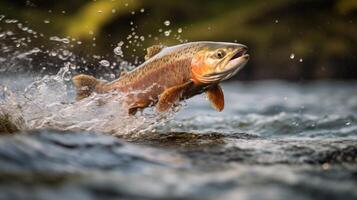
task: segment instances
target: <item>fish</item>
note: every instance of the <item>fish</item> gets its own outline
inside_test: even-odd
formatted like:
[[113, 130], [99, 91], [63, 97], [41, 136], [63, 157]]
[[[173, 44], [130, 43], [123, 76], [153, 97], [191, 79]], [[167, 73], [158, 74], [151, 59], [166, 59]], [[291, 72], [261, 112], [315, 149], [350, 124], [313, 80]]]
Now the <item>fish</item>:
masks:
[[129, 115], [135, 115], [138, 111], [146, 108], [155, 106], [156, 112], [167, 112], [181, 101], [202, 93], [206, 94], [213, 107], [218, 111], [224, 110], [224, 94], [220, 83], [236, 75], [247, 63], [250, 57], [247, 53], [248, 47], [242, 44], [225, 42], [200, 41], [186, 43], [168, 47], [163, 45], [157, 45], [147, 48], [147, 52], [144, 62], [133, 70], [124, 74], [121, 74], [119, 78], [110, 82], [99, 80], [92, 76], [83, 74], [76, 75], [72, 79], [74, 85], [77, 91], [77, 100], [81, 100], [88, 97], [93, 93], [97, 93], [102, 94], [117, 91], [128, 95], [125, 99], [127, 110]]

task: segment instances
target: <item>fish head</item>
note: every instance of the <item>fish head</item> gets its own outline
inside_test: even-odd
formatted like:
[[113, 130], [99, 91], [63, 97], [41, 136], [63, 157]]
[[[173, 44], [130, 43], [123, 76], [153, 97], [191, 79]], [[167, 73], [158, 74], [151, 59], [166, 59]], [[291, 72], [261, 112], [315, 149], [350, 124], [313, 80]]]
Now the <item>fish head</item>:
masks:
[[240, 70], [245, 66], [249, 59], [249, 55], [246, 54], [248, 49], [245, 45], [234, 43], [212, 42], [202, 43], [202, 46], [193, 56], [191, 64], [192, 79], [196, 82], [207, 84], [213, 84], [230, 78], [236, 74]]

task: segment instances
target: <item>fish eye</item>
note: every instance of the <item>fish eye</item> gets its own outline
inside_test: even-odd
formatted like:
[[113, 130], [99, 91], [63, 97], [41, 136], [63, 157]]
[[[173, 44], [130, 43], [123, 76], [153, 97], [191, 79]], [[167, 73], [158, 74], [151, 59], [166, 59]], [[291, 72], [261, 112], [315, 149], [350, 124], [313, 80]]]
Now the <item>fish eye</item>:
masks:
[[224, 50], [218, 50], [216, 53], [216, 57], [220, 59], [222, 59], [226, 54]]

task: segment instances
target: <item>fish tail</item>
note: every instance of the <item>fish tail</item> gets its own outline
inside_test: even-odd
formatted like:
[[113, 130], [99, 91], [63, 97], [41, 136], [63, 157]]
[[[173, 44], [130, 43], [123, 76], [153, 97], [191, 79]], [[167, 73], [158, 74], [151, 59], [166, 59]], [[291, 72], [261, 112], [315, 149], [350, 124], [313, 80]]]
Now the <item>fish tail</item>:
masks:
[[76, 100], [80, 100], [85, 98], [89, 96], [94, 92], [97, 92], [99, 87], [102, 85], [102, 82], [99, 80], [92, 76], [81, 74], [79, 75], [77, 75], [72, 78], [72, 82], [73, 82], [77, 90], [77, 93]]

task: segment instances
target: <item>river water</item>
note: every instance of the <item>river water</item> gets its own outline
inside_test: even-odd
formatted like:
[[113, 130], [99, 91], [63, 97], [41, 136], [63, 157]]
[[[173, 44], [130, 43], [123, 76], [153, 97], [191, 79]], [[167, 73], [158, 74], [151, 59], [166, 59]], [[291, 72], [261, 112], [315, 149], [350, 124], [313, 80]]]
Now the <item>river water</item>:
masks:
[[[32, 86], [33, 78], [21, 77], [2, 77], [2, 93], [1, 104], [2, 112], [7, 111], [23, 132], [16, 134], [4, 134], [0, 140], [0, 199], [201, 199], [357, 199], [357, 82], [343, 82], [331, 81], [303, 83], [294, 83], [278, 81], [232, 82], [223, 84], [226, 101], [225, 111], [219, 113], [213, 110], [203, 95], [194, 97], [186, 102], [177, 110], [166, 116], [159, 116], [149, 111], [134, 117], [124, 117], [119, 108], [105, 105], [105, 109], [90, 104], [95, 98], [79, 104], [73, 101], [73, 89], [52, 77], [37, 79], [36, 92], [26, 95]], [[58, 90], [63, 88], [68, 92], [62, 92]], [[80, 105], [87, 109], [79, 109]]]

